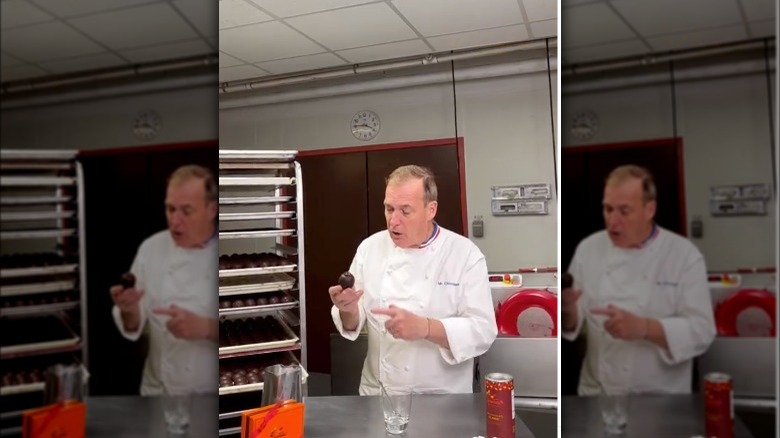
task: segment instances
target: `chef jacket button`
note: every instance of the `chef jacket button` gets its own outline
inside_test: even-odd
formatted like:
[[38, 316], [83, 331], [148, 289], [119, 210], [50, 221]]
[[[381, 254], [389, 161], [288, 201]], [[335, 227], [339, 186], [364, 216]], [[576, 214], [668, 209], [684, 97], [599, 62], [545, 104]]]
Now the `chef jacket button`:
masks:
[[405, 366], [404, 369], [405, 371], [409, 371], [410, 369], [410, 367], [409, 366]]
[[424, 304], [423, 303], [419, 303], [419, 307], [422, 308], [424, 308]]
[[383, 334], [387, 332], [387, 329], [386, 328], [382, 328], [381, 332], [383, 333]]

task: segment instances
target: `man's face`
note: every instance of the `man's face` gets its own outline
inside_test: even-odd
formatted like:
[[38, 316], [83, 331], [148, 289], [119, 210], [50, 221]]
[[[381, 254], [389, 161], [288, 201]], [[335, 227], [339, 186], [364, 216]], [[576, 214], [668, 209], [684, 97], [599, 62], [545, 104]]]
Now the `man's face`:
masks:
[[424, 201], [424, 193], [422, 179], [410, 179], [406, 181], [392, 183], [387, 186], [384, 203], [388, 231], [394, 243], [398, 246], [404, 248], [416, 247], [425, 241], [429, 236], [431, 222], [435, 216], [437, 209], [437, 202], [433, 201], [426, 205]]
[[205, 185], [203, 180], [195, 178], [183, 181], [171, 183], [167, 189], [165, 204], [168, 228], [176, 245], [185, 248], [193, 248], [202, 246], [209, 238], [213, 232], [214, 220], [216, 216], [217, 208], [215, 201], [207, 202], [205, 195]]
[[603, 205], [603, 212], [606, 229], [611, 240], [614, 245], [621, 248], [637, 247], [647, 238], [652, 229], [652, 223], [656, 209], [655, 201], [644, 202], [641, 179], [632, 178], [627, 180], [607, 185], [604, 190]]

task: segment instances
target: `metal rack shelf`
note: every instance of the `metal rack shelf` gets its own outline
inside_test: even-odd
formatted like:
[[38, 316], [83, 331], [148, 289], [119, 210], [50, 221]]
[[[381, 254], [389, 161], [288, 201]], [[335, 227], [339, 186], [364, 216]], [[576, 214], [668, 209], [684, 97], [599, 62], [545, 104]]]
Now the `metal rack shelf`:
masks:
[[32, 283], [4, 286], [0, 287], [0, 296], [4, 297], [17, 296], [50, 292], [55, 292], [73, 290], [77, 284], [75, 279], [70, 280], [64, 280], [40, 283]]
[[75, 216], [75, 211], [37, 211], [35, 212], [14, 212], [0, 213], [0, 221], [4, 221], [8, 222], [15, 221], [24, 221], [45, 220], [68, 219]]
[[65, 265], [60, 265], [41, 267], [18, 268], [0, 269], [0, 278], [8, 278], [21, 277], [50, 275], [71, 273], [76, 272], [78, 268], [78, 264], [67, 264]]
[[0, 232], [0, 240], [32, 239], [59, 238], [72, 236], [76, 233], [75, 229], [48, 229], [46, 230], [30, 230], [8, 231], [4, 231]]
[[73, 200], [73, 198], [69, 196], [2, 196], [0, 199], [0, 205], [37, 205], [54, 204], [67, 203]]
[[76, 185], [76, 177], [59, 177], [23, 176], [2, 176], [0, 179], [0, 186], [7, 187], [29, 187], [52, 186], [71, 186]]
[[74, 309], [79, 307], [80, 303], [79, 301], [71, 301], [67, 302], [55, 303], [47, 304], [4, 308], [0, 309], [0, 316], [4, 317], [7, 316], [34, 316], [50, 314]]
[[[286, 340], [218, 348], [220, 361], [235, 358], [246, 358], [253, 363], [272, 353], [285, 352], [293, 356], [299, 356], [304, 375], [306, 375], [306, 347], [305, 322], [305, 281], [303, 259], [304, 236], [301, 167], [295, 159], [298, 151], [273, 151], [219, 150], [221, 195], [219, 205], [230, 209], [219, 214], [220, 221], [231, 224], [233, 229], [219, 230], [220, 246], [227, 253], [246, 252], [243, 242], [231, 243], [239, 239], [253, 240], [252, 247], [258, 248], [259, 239], [274, 239], [272, 247], [277, 256], [289, 256], [284, 265], [234, 269], [220, 269], [219, 298], [282, 292], [293, 300], [288, 302], [255, 306], [220, 308], [220, 319], [235, 319], [272, 314], [288, 336]], [[263, 391], [263, 384], [254, 384], [219, 388], [219, 395], [226, 395]], [[262, 228], [243, 222], [255, 220], [275, 221], [271, 228]], [[240, 430], [232, 428], [222, 428], [219, 436], [236, 434]], [[220, 419], [239, 417], [242, 411], [219, 415]], [[280, 205], [289, 205], [290, 209], [285, 209]], [[235, 250], [228, 249], [235, 244]]]

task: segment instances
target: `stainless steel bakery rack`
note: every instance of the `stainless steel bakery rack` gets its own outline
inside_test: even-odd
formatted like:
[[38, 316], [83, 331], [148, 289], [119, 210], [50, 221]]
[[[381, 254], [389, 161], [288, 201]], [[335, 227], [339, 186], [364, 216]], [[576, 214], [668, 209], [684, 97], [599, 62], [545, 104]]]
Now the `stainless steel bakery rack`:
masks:
[[[278, 363], [299, 363], [303, 369], [304, 394], [307, 375], [306, 350], [304, 248], [301, 166], [295, 159], [298, 151], [219, 150], [220, 211], [219, 215], [220, 265], [219, 271], [220, 359], [220, 436], [240, 435], [240, 420], [242, 412], [259, 407], [263, 388], [261, 371], [263, 367]], [[256, 372], [251, 381], [233, 376], [252, 369]]]
[[87, 369], [87, 332], [83, 226], [83, 173], [74, 151], [22, 150], [0, 150], [0, 238], [2, 245], [0, 252], [0, 319], [3, 333], [0, 358], [3, 362], [3, 380], [0, 389], [4, 411], [0, 421], [0, 436], [12, 435], [21, 433], [21, 415], [24, 410], [40, 406], [43, 401], [44, 373], [47, 367], [59, 363], [68, 364], [79, 363]]

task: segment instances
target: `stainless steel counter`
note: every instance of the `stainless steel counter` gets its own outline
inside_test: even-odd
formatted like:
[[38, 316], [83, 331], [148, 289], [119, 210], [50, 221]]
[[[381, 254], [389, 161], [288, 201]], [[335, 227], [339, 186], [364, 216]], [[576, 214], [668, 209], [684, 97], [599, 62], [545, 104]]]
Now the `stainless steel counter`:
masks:
[[[158, 397], [125, 396], [86, 397], [87, 410], [86, 431], [85, 437], [110, 437], [114, 438], [149, 437], [166, 437], [166, 427], [162, 407], [162, 399]], [[194, 396], [192, 403], [188, 438], [213, 438], [218, 436], [218, 424], [217, 415], [219, 403], [218, 396]]]
[[[305, 397], [305, 438], [364, 438], [377, 437], [386, 438], [393, 435], [386, 435], [380, 397], [376, 396], [334, 396], [330, 397]], [[412, 412], [406, 433], [403, 438], [425, 437], [430, 438], [469, 438], [486, 435], [484, 394], [472, 394], [440, 395], [414, 395], [412, 401]], [[530, 438], [537, 437], [517, 415], [516, 418], [516, 437]]]
[[[629, 412], [627, 429], [624, 435], [626, 438], [637, 437], [665, 437], [688, 438], [704, 434], [704, 412], [703, 401], [700, 395], [659, 395], [631, 396], [629, 403]], [[604, 438], [602, 418], [597, 397], [585, 397], [567, 396], [562, 398], [561, 406], [562, 438], [569, 437], [585, 438], [592, 437]], [[739, 419], [735, 417], [734, 438], [752, 438], [753, 436]]]

